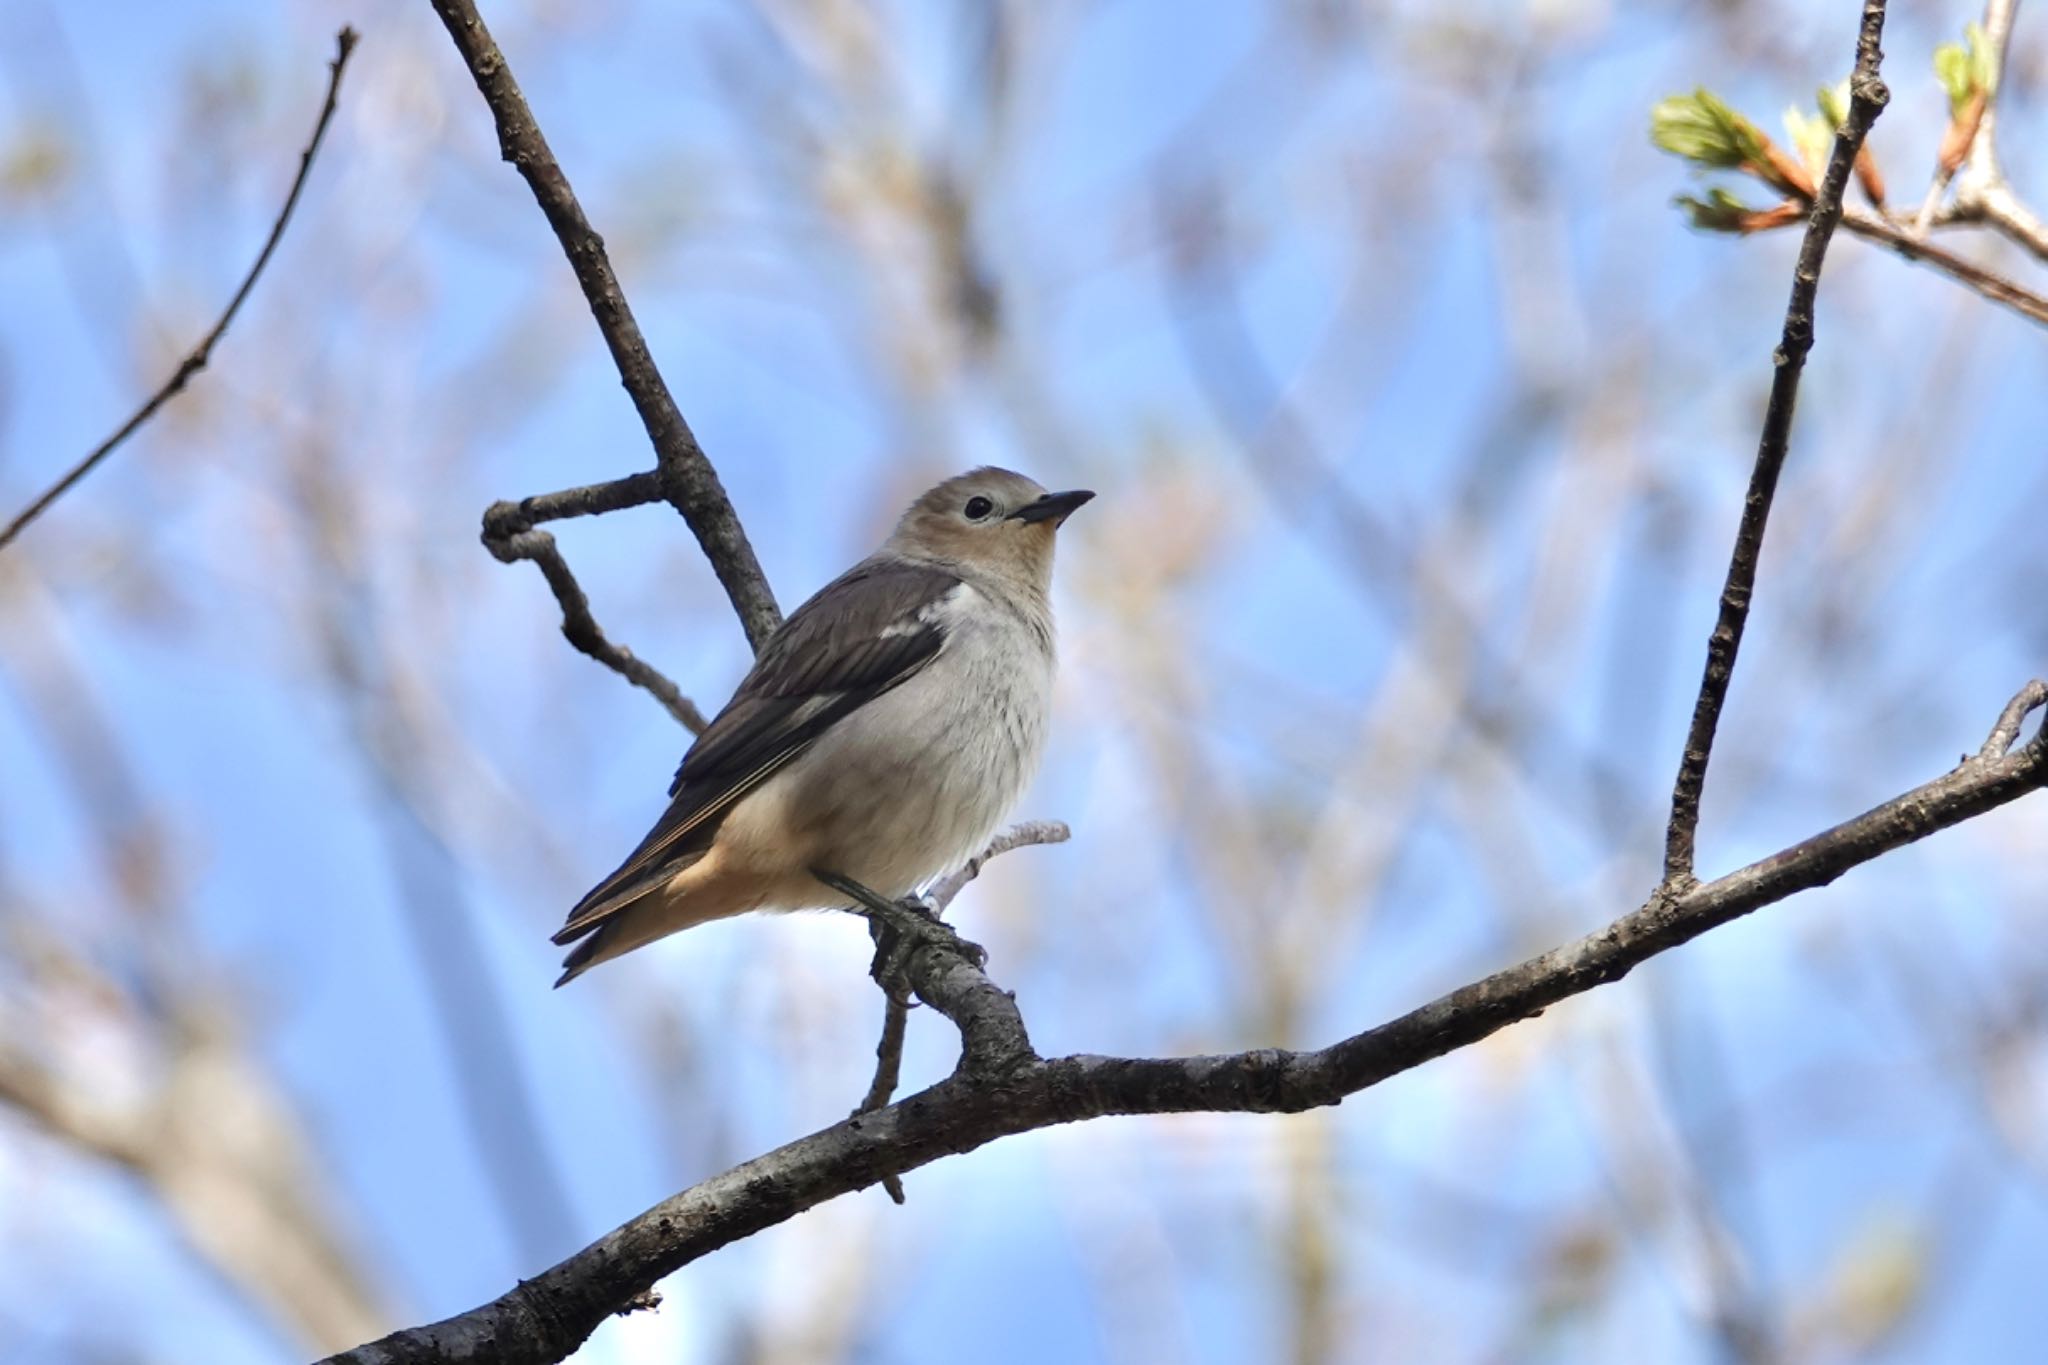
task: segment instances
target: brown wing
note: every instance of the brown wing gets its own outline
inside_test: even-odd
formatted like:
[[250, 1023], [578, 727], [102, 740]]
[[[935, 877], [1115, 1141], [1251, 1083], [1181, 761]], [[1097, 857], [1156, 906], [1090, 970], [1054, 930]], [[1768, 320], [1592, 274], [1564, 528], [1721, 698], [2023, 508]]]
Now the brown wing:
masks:
[[669, 808], [630, 857], [578, 903], [552, 941], [564, 945], [591, 931], [601, 920], [664, 882], [678, 860], [707, 848], [723, 815], [742, 797], [805, 750], [830, 727], [862, 705], [907, 680], [932, 659], [944, 643], [944, 629], [930, 608], [960, 583], [958, 577], [939, 568], [869, 560], [829, 584], [794, 612], [768, 641], [736, 693], [688, 751], [671, 786]]

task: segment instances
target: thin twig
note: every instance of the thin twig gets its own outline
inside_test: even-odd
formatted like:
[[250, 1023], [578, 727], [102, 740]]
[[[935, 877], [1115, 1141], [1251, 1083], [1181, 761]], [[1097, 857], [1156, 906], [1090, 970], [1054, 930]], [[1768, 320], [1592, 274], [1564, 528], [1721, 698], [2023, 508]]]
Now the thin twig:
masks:
[[336, 55], [331, 60], [326, 96], [311, 137], [301, 153], [299, 167], [282, 206], [257, 257], [214, 326], [177, 367], [170, 377], [123, 425], [28, 506], [0, 532], [0, 549], [4, 549], [18, 534], [154, 416], [156, 412], [186, 387], [191, 378], [207, 367], [213, 349], [229, 327], [274, 253], [310, 174], [313, 163], [336, 109], [341, 78], [358, 38], [354, 28], [344, 26], [337, 35]]
[[988, 846], [959, 869], [942, 879], [932, 887], [929, 896], [941, 914], [969, 883], [976, 879], [989, 860], [1022, 847], [1061, 844], [1071, 839], [1071, 830], [1063, 821], [1022, 821], [994, 837]]
[[611, 643], [591, 613], [588, 598], [573, 575], [550, 532], [529, 530], [504, 538], [484, 537], [484, 543], [502, 563], [529, 559], [539, 567], [562, 610], [561, 632], [571, 645], [653, 695], [674, 718], [694, 735], [702, 732], [708, 724], [700, 709], [666, 675], [635, 655], [629, 648]]
[[612, 645], [590, 612], [590, 602], [550, 533], [535, 528], [539, 522], [556, 522], [572, 516], [599, 516], [662, 501], [662, 477], [657, 470], [620, 479], [509, 501], [496, 501], [483, 510], [483, 546], [503, 564], [529, 558], [538, 567], [561, 607], [561, 634], [575, 647], [639, 688], [645, 688], [692, 736], [705, 734], [705, 716], [668, 676], [623, 645]]
[[1760, 443], [1722, 593], [1717, 621], [1708, 643], [1707, 660], [1672, 797], [1664, 863], [1664, 887], [1682, 889], [1693, 882], [1699, 806], [1716, 731], [1749, 612], [1767, 520], [1787, 451], [1799, 380], [1813, 340], [1814, 306], [1825, 252], [1842, 213], [1844, 191], [1865, 136], [1890, 97], [1878, 75], [1885, 0], [1865, 0], [1847, 119], [1837, 135], [1827, 169], [1814, 201], [1799, 255], [1780, 342], [1774, 357], [1775, 370]]
[[470, 0], [432, 0], [493, 116], [503, 157], [523, 176], [562, 246], [656, 453], [662, 495], [684, 517], [724, 588], [753, 647], [757, 650], [780, 622], [780, 612], [746, 534], [715, 471], [676, 404], [636, 322], [598, 233], [592, 227], [532, 114], [504, 57]]
[[[883, 1027], [876, 1047], [877, 1067], [870, 1089], [850, 1116], [854, 1118], [883, 1109], [891, 1100], [899, 1082], [903, 1047], [906, 1041], [909, 1000], [906, 994], [883, 983], [885, 1010]], [[900, 1175], [889, 1172], [881, 1182], [889, 1198], [899, 1206], [905, 1203], [906, 1197]]]
[[1950, 222], [1978, 222], [1995, 228], [2009, 240], [2019, 244], [2038, 259], [2048, 262], [2048, 224], [2023, 201], [2003, 178], [1973, 189], [1967, 196], [1959, 195]]
[[[884, 1109], [842, 1122], [733, 1168], [655, 1206], [561, 1263], [474, 1310], [331, 1357], [324, 1365], [442, 1365], [487, 1358], [499, 1365], [549, 1365], [571, 1354], [616, 1307], [684, 1265], [832, 1198], [1006, 1136], [1100, 1116], [1194, 1112], [1296, 1112], [1332, 1104], [1627, 974], [1643, 962], [1741, 916], [1821, 885], [1904, 845], [1974, 818], [2048, 786], [2048, 733], [2039, 732], [2018, 751], [1966, 757], [1953, 771], [1798, 844], [1708, 883], [1660, 887], [1641, 907], [1583, 938], [1471, 983], [1386, 1023], [1316, 1051], [1257, 1050], [1221, 1056], [1137, 1058], [1031, 1056], [996, 1077], [966, 1070]], [[1015, 1004], [967, 959], [936, 946], [912, 955], [908, 968], [919, 995], [961, 1024], [963, 1033], [1002, 1034]], [[1985, 748], [2009, 744], [2015, 720], [2048, 703], [2048, 686], [2033, 681], [2004, 709]]]
[[1934, 224], [1953, 173], [1939, 165], [1919, 209], [1911, 220], [1913, 236], [1924, 237]]
[[1924, 264], [1947, 275], [1991, 301], [2001, 305], [2037, 324], [2048, 325], [2048, 299], [1945, 249], [1865, 213], [1849, 209], [1843, 216], [1841, 227], [1852, 234], [1885, 245], [1908, 261]]
[[700, 734], [708, 724], [700, 709], [664, 674], [636, 656], [629, 648], [611, 643], [594, 618], [588, 600], [550, 533], [534, 529], [537, 523], [581, 516], [599, 515], [663, 500], [659, 471], [647, 471], [604, 483], [492, 504], [483, 514], [482, 544], [503, 563], [529, 559], [539, 567], [563, 611], [562, 632], [572, 646], [649, 692], [692, 734]]
[[[2036, 680], [2029, 683], [2009, 701], [1978, 753], [1979, 761], [1989, 761], [2001, 758], [2010, 752], [2018, 737], [2028, 714], [2048, 704], [2048, 685]], [[2036, 743], [2048, 743], [2047, 737]]]
[[483, 518], [483, 532], [487, 545], [492, 538], [506, 538], [548, 521], [610, 513], [664, 500], [660, 474], [658, 470], [638, 473], [613, 481], [527, 497], [518, 502], [498, 501], [486, 509]]

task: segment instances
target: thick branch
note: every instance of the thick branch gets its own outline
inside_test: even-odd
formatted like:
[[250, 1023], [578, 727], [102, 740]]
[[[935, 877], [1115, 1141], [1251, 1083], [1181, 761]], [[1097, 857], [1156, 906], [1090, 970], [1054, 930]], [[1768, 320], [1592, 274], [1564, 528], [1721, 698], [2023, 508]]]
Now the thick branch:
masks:
[[183, 390], [192, 378], [207, 367], [213, 349], [226, 332], [275, 251], [307, 181], [314, 160], [337, 107], [338, 93], [344, 70], [358, 38], [354, 28], [344, 27], [337, 35], [336, 56], [332, 59], [326, 96], [309, 141], [301, 153], [299, 167], [280, 210], [259, 253], [215, 325], [177, 367], [170, 377], [123, 425], [0, 530], [0, 549], [4, 549], [33, 521], [153, 417], [157, 411]]
[[[2024, 715], [2048, 703], [2048, 687], [2034, 681], [2008, 704], [1983, 749], [1948, 774], [1823, 833], [1709, 883], [1660, 887], [1642, 907], [1588, 936], [1472, 983], [1379, 1027], [1310, 1053], [1262, 1050], [1221, 1056], [1133, 1059], [1080, 1056], [1024, 1062], [996, 1076], [963, 1068], [941, 1083], [875, 1113], [859, 1115], [720, 1174], [656, 1206], [532, 1280], [475, 1310], [331, 1357], [324, 1365], [449, 1365], [453, 1362], [539, 1365], [564, 1359], [605, 1319], [681, 1266], [832, 1198], [1004, 1136], [1099, 1116], [1194, 1112], [1295, 1112], [1331, 1104], [1624, 975], [1644, 961], [1756, 909], [1834, 880], [1851, 868], [2048, 786], [2048, 732], [2010, 752]], [[933, 947], [912, 959], [915, 982], [973, 1022], [1009, 999], [966, 959]]]
[[858, 903], [871, 920], [904, 937], [910, 945], [899, 969], [919, 998], [950, 1020], [961, 1033], [962, 1051], [955, 1073], [986, 1079], [1000, 1077], [1037, 1058], [1012, 994], [994, 985], [980, 970], [985, 954], [935, 917], [925, 917], [886, 899], [856, 881], [822, 867], [812, 867], [810, 875]]
[[1815, 197], [1798, 259], [1779, 346], [1774, 355], [1775, 371], [1757, 456], [1722, 593], [1717, 621], [1709, 640], [1706, 664], [1673, 793], [1666, 843], [1664, 875], [1666, 886], [1682, 888], [1692, 882], [1700, 801], [1715, 735], [1749, 612], [1768, 517], [1786, 455], [1800, 376], [1813, 340], [1814, 307], [1825, 251], [1842, 214], [1843, 194], [1864, 139], [1890, 97], [1878, 75], [1885, 0], [1865, 0], [1847, 119], [1838, 133], [1824, 177]]
[[525, 101], [505, 59], [470, 0], [432, 0], [494, 117], [502, 155], [525, 179], [560, 242], [654, 448], [662, 496], [685, 518], [730, 600], [756, 651], [780, 621], [780, 612], [749, 541], [717, 475], [673, 399], [653, 359], [612, 268], [601, 237], [590, 224]]

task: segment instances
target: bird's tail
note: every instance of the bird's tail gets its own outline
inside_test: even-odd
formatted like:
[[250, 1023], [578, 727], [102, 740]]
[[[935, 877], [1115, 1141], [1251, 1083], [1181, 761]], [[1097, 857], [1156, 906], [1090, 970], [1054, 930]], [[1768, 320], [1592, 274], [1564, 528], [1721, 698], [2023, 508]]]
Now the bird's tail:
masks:
[[576, 942], [556, 983], [557, 988], [592, 967], [682, 929], [756, 908], [762, 901], [763, 887], [753, 876], [735, 874], [714, 854], [691, 854], [681, 869], [665, 869], [665, 878], [607, 900], [595, 914], [586, 912], [556, 936], [556, 943]]
[[553, 985], [558, 988], [573, 980], [591, 967], [660, 936], [659, 932], [636, 938], [627, 943], [621, 936], [634, 912], [629, 907], [598, 926], [578, 943], [564, 960], [562, 972]]

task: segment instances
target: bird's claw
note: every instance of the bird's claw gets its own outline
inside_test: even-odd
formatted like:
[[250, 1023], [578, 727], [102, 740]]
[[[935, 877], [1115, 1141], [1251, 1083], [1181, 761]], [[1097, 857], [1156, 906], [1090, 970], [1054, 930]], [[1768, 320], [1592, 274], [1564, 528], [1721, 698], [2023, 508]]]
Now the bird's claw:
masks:
[[854, 899], [851, 909], [867, 918], [878, 949], [871, 970], [876, 980], [894, 995], [902, 988], [902, 977], [912, 952], [919, 946], [938, 946], [952, 951], [979, 968], [986, 964], [987, 953], [980, 945], [965, 939], [940, 918], [938, 907], [928, 899], [910, 896], [894, 902], [853, 880], [827, 869], [813, 868], [812, 875], [826, 885]]
[[938, 916], [937, 907], [922, 898], [910, 897], [890, 904], [899, 913], [883, 916], [876, 907], [858, 906], [855, 911], [866, 916], [877, 947], [870, 973], [892, 991], [902, 980], [911, 955], [921, 946], [935, 946], [948, 949], [980, 969], [986, 966], [987, 952], [981, 945], [965, 938]]

